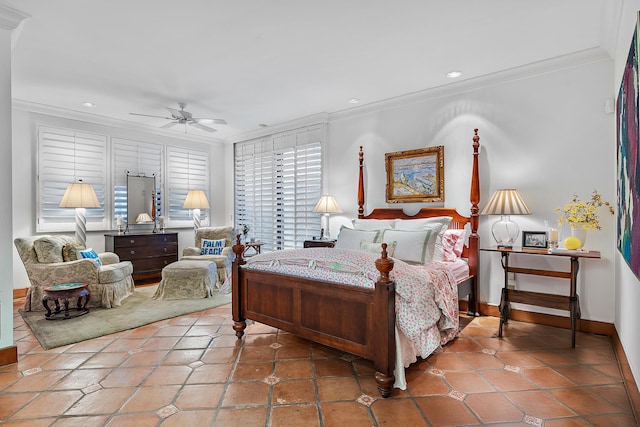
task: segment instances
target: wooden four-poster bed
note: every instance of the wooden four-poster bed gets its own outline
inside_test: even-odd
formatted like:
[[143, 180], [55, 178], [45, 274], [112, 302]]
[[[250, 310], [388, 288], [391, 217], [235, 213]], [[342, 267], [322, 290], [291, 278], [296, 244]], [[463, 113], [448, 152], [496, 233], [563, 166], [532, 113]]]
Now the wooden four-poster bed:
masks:
[[[247, 262], [243, 257], [244, 249], [238, 234], [237, 243], [233, 247], [235, 258], [232, 267], [232, 313], [236, 334], [239, 339], [243, 336], [247, 318], [271, 326], [310, 340], [372, 361], [376, 372], [375, 376], [380, 394], [384, 397], [390, 396], [395, 381], [394, 370], [396, 366], [396, 282], [389, 277], [394, 267], [394, 260], [387, 255], [386, 245], [382, 244], [382, 256], [374, 262], [380, 276], [370, 288], [315, 279], [245, 267]], [[375, 208], [368, 215], [364, 215], [364, 203], [363, 168], [364, 154], [361, 146], [359, 155], [358, 218], [380, 220], [451, 217], [449, 228], [460, 229], [467, 227], [469, 233], [462, 254], [468, 265], [468, 272], [463, 278], [457, 278], [458, 298], [468, 297], [468, 314], [478, 315], [477, 285], [478, 269], [478, 252], [479, 181], [478, 164], [479, 142], [478, 130], [474, 129], [470, 199], [471, 205], [469, 217], [463, 216], [454, 208], [424, 208], [414, 215], [407, 215], [399, 208]], [[296, 251], [312, 251], [315, 249], [301, 249]]]

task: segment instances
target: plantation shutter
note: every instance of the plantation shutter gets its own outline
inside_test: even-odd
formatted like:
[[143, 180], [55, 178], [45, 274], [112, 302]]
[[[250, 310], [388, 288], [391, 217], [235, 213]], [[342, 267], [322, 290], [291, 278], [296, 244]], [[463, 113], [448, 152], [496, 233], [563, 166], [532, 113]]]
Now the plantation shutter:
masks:
[[118, 216], [124, 218], [125, 223], [127, 220], [127, 173], [131, 175], [153, 177], [155, 174], [156, 190], [156, 218], [163, 214], [162, 171], [163, 147], [160, 145], [122, 139], [112, 138], [113, 166], [113, 196], [114, 200], [113, 213], [113, 226]]
[[[211, 196], [209, 192], [209, 170], [208, 153], [202, 151], [182, 149], [173, 147], [167, 147], [167, 180], [166, 215], [167, 225], [171, 227], [188, 226], [193, 224], [193, 219], [191, 211], [182, 207], [184, 203], [188, 190], [196, 189], [203, 190], [211, 204]], [[209, 225], [209, 211], [205, 209], [200, 212], [201, 226]]]
[[293, 130], [235, 144], [235, 224], [238, 229], [242, 225], [248, 225], [250, 229], [249, 235], [264, 243], [263, 250], [277, 250], [301, 247], [304, 240], [320, 234], [320, 216], [312, 211], [321, 195], [322, 177], [322, 142], [324, 131], [322, 124], [312, 127]]
[[80, 179], [84, 182], [92, 185], [100, 203], [100, 208], [86, 209], [86, 224], [87, 230], [101, 230], [107, 228], [107, 223], [105, 215], [105, 200], [107, 180], [107, 138], [106, 136], [40, 126], [38, 130], [38, 137], [37, 220], [36, 231], [69, 231], [75, 229], [75, 209], [60, 208], [59, 204], [68, 185]]

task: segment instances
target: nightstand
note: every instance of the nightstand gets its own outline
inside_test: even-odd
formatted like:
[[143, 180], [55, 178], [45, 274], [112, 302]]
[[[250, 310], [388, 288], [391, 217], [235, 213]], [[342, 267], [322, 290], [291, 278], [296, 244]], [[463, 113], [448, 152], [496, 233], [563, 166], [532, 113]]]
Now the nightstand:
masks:
[[304, 248], [321, 247], [334, 247], [336, 240], [334, 239], [328, 239], [324, 240], [320, 239], [315, 239], [317, 240], [305, 240], [303, 246]]

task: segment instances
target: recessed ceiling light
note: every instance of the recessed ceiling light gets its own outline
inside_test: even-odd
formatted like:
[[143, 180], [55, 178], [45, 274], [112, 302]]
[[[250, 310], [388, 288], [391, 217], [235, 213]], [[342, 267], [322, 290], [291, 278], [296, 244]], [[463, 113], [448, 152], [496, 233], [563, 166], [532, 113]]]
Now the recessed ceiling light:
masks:
[[461, 76], [462, 72], [457, 70], [455, 70], [448, 72], [446, 75], [446, 77], [451, 78], [455, 78]]
[[360, 102], [361, 101], [357, 98], [350, 98], [347, 102], [351, 104], [356, 104]]
[[82, 104], [82, 105], [89, 108], [93, 108], [97, 105], [91, 102], [85, 102], [83, 103]]

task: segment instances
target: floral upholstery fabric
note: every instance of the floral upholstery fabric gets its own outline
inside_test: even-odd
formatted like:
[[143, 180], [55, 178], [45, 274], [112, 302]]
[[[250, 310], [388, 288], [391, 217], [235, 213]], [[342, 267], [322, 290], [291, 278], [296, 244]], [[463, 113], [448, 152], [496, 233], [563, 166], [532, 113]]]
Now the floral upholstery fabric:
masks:
[[133, 267], [130, 261], [120, 261], [118, 255], [111, 253], [104, 253], [99, 256], [103, 265], [99, 266], [95, 259], [82, 259], [66, 262], [40, 263], [34, 247], [34, 241], [46, 237], [62, 243], [60, 248], [69, 243], [75, 243], [72, 238], [65, 236], [35, 236], [25, 238], [15, 238], [14, 243], [27, 272], [31, 285], [27, 293], [24, 307], [25, 311], [35, 311], [44, 310], [42, 299], [44, 292], [44, 288], [57, 284], [76, 282], [88, 283], [88, 287], [91, 294], [89, 305], [94, 307], [99, 306], [107, 308], [112, 308], [121, 305], [122, 300], [132, 294], [134, 289], [134, 282], [132, 277]]
[[[181, 260], [215, 262], [217, 269], [217, 282], [216, 287], [221, 287], [227, 276], [231, 274], [231, 264], [233, 260], [234, 254], [231, 248], [235, 242], [234, 235], [234, 229], [230, 226], [224, 226], [220, 227], [202, 227], [197, 230], [195, 238], [195, 246], [184, 248]], [[225, 247], [220, 255], [201, 255], [202, 239], [212, 240], [225, 239]]]
[[217, 281], [216, 266], [215, 262], [200, 261], [180, 260], [165, 267], [162, 271], [162, 279], [152, 299], [169, 300], [199, 298], [206, 298], [212, 295], [214, 285]]

